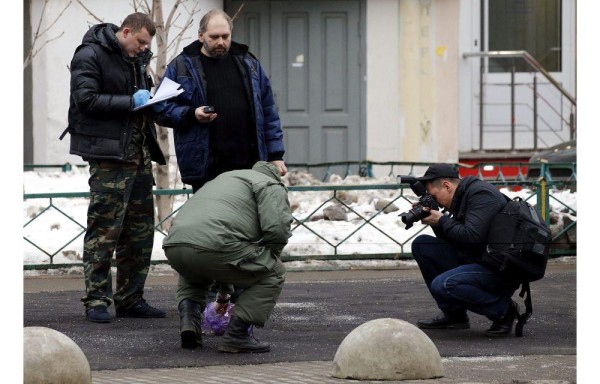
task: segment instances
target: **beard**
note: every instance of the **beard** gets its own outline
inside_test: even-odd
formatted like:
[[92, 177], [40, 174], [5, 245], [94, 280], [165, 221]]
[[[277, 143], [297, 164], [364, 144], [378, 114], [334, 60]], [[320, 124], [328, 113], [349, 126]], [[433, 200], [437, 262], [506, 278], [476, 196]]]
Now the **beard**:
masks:
[[224, 46], [221, 46], [210, 48], [206, 42], [203, 42], [203, 46], [209, 57], [216, 58], [218, 58], [224, 56], [228, 51], [228, 47]]

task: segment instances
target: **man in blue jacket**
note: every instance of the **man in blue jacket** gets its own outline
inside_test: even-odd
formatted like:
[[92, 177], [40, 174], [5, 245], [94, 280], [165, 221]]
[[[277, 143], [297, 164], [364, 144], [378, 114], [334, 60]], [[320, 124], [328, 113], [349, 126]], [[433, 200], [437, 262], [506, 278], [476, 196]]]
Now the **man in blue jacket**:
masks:
[[[192, 185], [194, 193], [205, 183], [223, 172], [240, 169], [250, 169], [256, 161], [269, 161], [276, 166], [282, 177], [287, 171], [283, 158], [284, 153], [283, 134], [269, 80], [258, 60], [249, 52], [247, 46], [233, 42], [231, 36], [233, 26], [231, 18], [221, 10], [213, 9], [200, 20], [199, 39], [186, 47], [167, 67], [164, 76], [180, 84], [184, 90], [178, 97], [165, 102], [157, 122], [164, 126], [174, 128], [174, 138], [177, 160], [183, 183]], [[213, 107], [213, 111], [206, 110], [207, 105]]]
[[417, 179], [424, 184], [428, 192], [447, 213], [422, 208], [430, 213], [420, 221], [424, 224], [430, 225], [436, 236], [420, 235], [412, 242], [412, 253], [418, 264], [426, 284], [442, 313], [431, 319], [419, 320], [417, 326], [423, 329], [468, 329], [470, 325], [467, 310], [485, 316], [493, 322], [491, 326], [486, 332], [487, 337], [506, 336], [511, 333], [518, 310], [517, 304], [511, 299], [516, 287], [506, 283], [500, 276], [480, 264], [487, 240], [488, 231], [493, 218], [507, 204], [504, 195], [491, 184], [472, 176], [460, 180], [458, 171], [448, 164], [432, 164], [424, 175]]

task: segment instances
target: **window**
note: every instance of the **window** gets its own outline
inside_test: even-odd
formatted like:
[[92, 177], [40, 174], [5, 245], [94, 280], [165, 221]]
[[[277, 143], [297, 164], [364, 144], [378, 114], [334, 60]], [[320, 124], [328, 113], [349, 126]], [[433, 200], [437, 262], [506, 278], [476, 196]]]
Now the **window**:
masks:
[[[488, 0], [489, 40], [489, 51], [507, 51], [524, 50], [531, 54], [545, 69], [551, 72], [561, 72], [561, 0]], [[489, 72], [510, 72], [514, 61], [516, 72], [531, 72], [530, 67], [521, 59], [489, 59]]]

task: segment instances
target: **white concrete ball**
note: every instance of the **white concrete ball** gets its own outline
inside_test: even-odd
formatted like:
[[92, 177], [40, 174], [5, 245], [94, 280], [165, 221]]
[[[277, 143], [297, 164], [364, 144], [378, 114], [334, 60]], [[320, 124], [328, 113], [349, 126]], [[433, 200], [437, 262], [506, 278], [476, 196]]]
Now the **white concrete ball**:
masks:
[[92, 379], [89, 363], [85, 355], [78, 345], [70, 338], [62, 333], [46, 327], [24, 327], [24, 354], [23, 367], [24, 375], [24, 384], [47, 384], [51, 383], [72, 384], [92, 384]]
[[412, 324], [399, 319], [383, 318], [366, 322], [351, 331], [344, 339], [340, 345], [334, 357], [332, 375], [337, 378], [367, 380], [405, 380], [428, 379], [443, 377], [443, 369], [440, 355], [435, 345], [425, 333]]

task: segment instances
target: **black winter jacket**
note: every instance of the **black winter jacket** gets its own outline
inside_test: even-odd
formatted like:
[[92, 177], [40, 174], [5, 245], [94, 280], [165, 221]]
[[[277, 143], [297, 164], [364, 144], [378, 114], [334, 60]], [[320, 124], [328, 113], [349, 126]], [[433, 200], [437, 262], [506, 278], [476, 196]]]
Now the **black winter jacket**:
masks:
[[82, 156], [83, 160], [100, 159], [125, 160], [127, 147], [131, 140], [133, 124], [136, 114], [144, 113], [148, 118], [144, 119], [150, 126], [145, 128], [151, 135], [148, 140], [151, 159], [160, 164], [165, 164], [165, 159], [156, 139], [156, 131], [151, 119], [152, 110], [147, 108], [137, 112], [132, 111], [132, 96], [138, 88], [151, 90], [152, 81], [145, 70], [153, 54], [148, 49], [132, 60], [124, 55], [116, 35], [118, 28], [115, 24], [104, 23], [93, 26], [84, 36], [81, 45], [76, 49], [71, 64], [70, 105], [68, 117], [69, 125], [66, 131], [71, 134], [70, 153]]
[[461, 260], [466, 263], [480, 262], [487, 242], [488, 233], [491, 222], [495, 216], [506, 204], [506, 198], [496, 187], [489, 183], [472, 176], [468, 176], [461, 180], [454, 194], [450, 209], [451, 216], [446, 215], [441, 218], [438, 226], [432, 228], [437, 237], [456, 245]]

